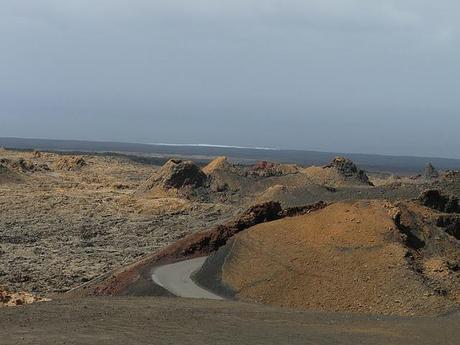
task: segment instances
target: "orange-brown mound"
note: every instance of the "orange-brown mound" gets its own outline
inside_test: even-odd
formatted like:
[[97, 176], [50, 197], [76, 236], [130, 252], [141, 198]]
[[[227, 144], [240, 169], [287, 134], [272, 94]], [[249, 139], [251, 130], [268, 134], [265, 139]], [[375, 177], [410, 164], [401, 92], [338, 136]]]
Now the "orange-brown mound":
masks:
[[[433, 283], [434, 275], [426, 276], [413, 267], [408, 257], [412, 249], [406, 246], [404, 239], [394, 220], [400, 211], [390, 204], [382, 201], [362, 201], [355, 203], [337, 203], [313, 213], [257, 225], [235, 236], [231, 247], [222, 267], [222, 282], [235, 291], [238, 299], [255, 301], [277, 305], [331, 311], [348, 311], [404, 315], [444, 313], [459, 304], [458, 291], [450, 291], [448, 295], [435, 291]], [[425, 265], [427, 270], [436, 271], [445, 259], [428, 259]], [[450, 274], [446, 269], [445, 274]]]
[[211, 161], [208, 165], [203, 168], [202, 170], [206, 175], [210, 175], [211, 174], [217, 170], [230, 170], [232, 166], [231, 165], [228, 161], [227, 157], [223, 156], [220, 156]]
[[34, 302], [47, 301], [47, 299], [41, 298], [31, 294], [24, 292], [13, 293], [5, 291], [0, 289], [0, 307], [8, 307], [17, 306], [34, 303]]

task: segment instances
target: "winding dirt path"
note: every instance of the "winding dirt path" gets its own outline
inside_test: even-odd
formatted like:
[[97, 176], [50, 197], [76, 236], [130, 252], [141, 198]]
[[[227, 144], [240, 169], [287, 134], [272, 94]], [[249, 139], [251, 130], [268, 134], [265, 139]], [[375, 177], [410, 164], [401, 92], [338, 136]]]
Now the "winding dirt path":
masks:
[[191, 279], [191, 275], [202, 266], [207, 257], [199, 257], [201, 258], [196, 258], [162, 266], [155, 268], [152, 273], [152, 280], [159, 285], [178, 297], [207, 299], [222, 300], [223, 298], [211, 292], [200, 287]]

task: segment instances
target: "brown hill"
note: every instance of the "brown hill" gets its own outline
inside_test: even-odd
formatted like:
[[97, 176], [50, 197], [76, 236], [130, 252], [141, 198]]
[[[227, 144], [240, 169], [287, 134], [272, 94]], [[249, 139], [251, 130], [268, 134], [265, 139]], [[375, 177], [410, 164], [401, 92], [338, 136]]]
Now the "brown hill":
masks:
[[[235, 236], [232, 241], [211, 257], [197, 277], [199, 281], [211, 288], [224, 287], [238, 299], [290, 307], [296, 307], [329, 311], [346, 311], [404, 315], [423, 315], [447, 312], [460, 305], [460, 242], [443, 227], [460, 227], [460, 223], [439, 213], [413, 203], [403, 203], [396, 207], [384, 201], [361, 201], [353, 203], [337, 203], [313, 213], [257, 225]], [[205, 278], [211, 270], [215, 272], [217, 283]]]

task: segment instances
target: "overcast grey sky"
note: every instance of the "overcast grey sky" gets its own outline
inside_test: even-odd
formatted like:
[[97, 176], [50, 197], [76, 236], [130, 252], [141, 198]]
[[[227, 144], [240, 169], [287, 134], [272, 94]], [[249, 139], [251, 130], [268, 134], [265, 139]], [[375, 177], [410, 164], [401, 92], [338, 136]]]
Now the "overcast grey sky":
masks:
[[198, 143], [311, 149], [329, 151], [425, 155], [460, 157], [460, 1], [450, 0], [143, 0], [0, 0], [0, 136], [13, 136], [146, 142]]

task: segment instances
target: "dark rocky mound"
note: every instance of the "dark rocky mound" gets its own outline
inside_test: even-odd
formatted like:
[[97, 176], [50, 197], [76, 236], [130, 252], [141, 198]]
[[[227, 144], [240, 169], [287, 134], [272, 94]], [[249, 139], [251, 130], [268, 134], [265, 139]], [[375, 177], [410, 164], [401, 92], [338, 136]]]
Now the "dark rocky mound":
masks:
[[435, 167], [430, 163], [428, 163], [424, 170], [423, 177], [427, 179], [435, 179], [440, 177], [439, 173]]
[[71, 156], [73, 157], [65, 157], [60, 159], [56, 161], [56, 167], [61, 170], [72, 171], [80, 170], [80, 169], [84, 167], [88, 164], [83, 157], [75, 156]]
[[5, 174], [7, 174], [9, 171], [8, 167], [2, 163], [0, 163], [0, 175]]
[[459, 201], [457, 197], [449, 195], [444, 195], [438, 190], [428, 190], [423, 192], [419, 199], [419, 201], [425, 206], [437, 210], [441, 212], [450, 213], [459, 213], [460, 211]]
[[[18, 173], [17, 173], [13, 171], [5, 164], [0, 162], [0, 184], [3, 183], [8, 183], [17, 182], [21, 181], [21, 178]], [[1, 249], [0, 251], [0, 256], [1, 254]]]
[[0, 160], [0, 164], [10, 169], [11, 170], [23, 173], [32, 173], [40, 171], [46, 171], [50, 170], [49, 166], [45, 163], [39, 164], [20, 158], [16, 160], [12, 160], [4, 158], [3, 158], [1, 159]]
[[207, 177], [200, 168], [193, 161], [185, 161], [174, 159], [172, 159], [167, 162], [151, 177], [139, 188], [138, 192], [143, 193], [155, 190], [155, 189], [160, 188], [166, 190], [172, 189], [181, 190], [186, 190], [190, 191], [201, 187], [205, 187], [207, 182]]
[[344, 157], [336, 157], [329, 165], [324, 168], [335, 168], [342, 175], [347, 178], [354, 178], [361, 182], [372, 185], [365, 171], [358, 168], [351, 160]]
[[36, 158], [42, 158], [43, 156], [42, 152], [37, 150], [34, 150], [33, 153], [33, 157]]

